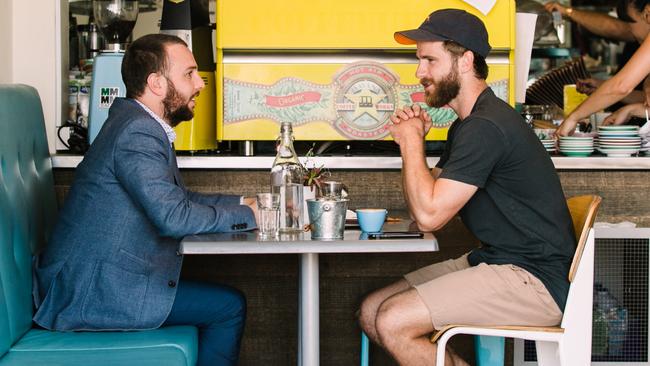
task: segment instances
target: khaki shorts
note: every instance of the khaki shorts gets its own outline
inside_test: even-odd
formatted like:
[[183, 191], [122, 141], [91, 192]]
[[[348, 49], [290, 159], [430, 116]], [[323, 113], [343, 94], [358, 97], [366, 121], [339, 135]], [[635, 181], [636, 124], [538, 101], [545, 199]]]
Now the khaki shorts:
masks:
[[470, 266], [466, 254], [459, 258], [437, 263], [406, 274], [404, 278], [417, 292], [428, 308], [434, 329], [439, 329], [450, 324], [457, 324], [483, 326], [513, 325], [530, 326], [554, 326], [560, 324], [562, 313], [543, 283], [527, 271], [514, 265], [489, 265], [482, 263], [476, 266]]

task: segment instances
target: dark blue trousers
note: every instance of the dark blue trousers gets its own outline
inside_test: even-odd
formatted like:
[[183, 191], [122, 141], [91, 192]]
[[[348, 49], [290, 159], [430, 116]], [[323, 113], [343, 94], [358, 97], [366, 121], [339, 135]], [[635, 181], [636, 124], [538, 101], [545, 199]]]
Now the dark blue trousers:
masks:
[[244, 295], [236, 289], [223, 285], [181, 280], [178, 284], [177, 293], [170, 313], [163, 325], [193, 325], [198, 327], [199, 333], [198, 361], [197, 366], [209, 365], [214, 366], [224, 366], [237, 365], [239, 355], [241, 339], [245, 323], [246, 313], [246, 301]]

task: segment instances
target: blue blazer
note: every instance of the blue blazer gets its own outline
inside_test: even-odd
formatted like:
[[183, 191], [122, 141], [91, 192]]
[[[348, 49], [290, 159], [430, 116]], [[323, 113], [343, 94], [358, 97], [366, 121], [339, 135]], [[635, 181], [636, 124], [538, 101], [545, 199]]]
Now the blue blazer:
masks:
[[109, 116], [99, 134], [75, 172], [75, 178], [47, 247], [36, 260], [34, 296], [37, 309], [33, 320], [44, 328], [58, 330], [124, 330], [157, 328], [166, 320], [174, 300], [183, 257], [178, 252], [180, 240], [184, 235], [252, 229], [256, 225], [253, 213], [249, 207], [239, 204], [239, 196], [197, 194], [185, 188], [178, 169], [174, 151], [162, 127], [133, 99], [116, 99], [109, 112]]

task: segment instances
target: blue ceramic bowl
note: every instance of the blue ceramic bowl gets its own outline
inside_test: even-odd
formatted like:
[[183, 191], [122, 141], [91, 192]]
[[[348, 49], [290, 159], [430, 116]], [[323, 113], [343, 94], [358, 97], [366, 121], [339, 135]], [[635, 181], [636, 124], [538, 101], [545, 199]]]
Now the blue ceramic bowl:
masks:
[[387, 214], [387, 210], [381, 209], [363, 208], [365, 209], [358, 209], [356, 210], [358, 222], [360, 227], [363, 232], [380, 232], [383, 226]]

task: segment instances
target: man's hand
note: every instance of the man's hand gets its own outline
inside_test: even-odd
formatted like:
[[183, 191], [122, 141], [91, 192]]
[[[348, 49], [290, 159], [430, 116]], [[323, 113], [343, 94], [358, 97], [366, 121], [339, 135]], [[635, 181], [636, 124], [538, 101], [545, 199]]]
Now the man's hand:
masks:
[[576, 90], [581, 93], [585, 94], [590, 95], [599, 87], [604, 83], [604, 80], [597, 79], [591, 78], [586, 79], [578, 79], [576, 83]]
[[620, 125], [624, 124], [629, 121], [633, 117], [645, 117], [645, 105], [642, 103], [635, 103], [633, 104], [629, 104], [621, 108], [610, 115], [603, 121], [603, 125]]
[[401, 146], [403, 142], [410, 141], [419, 141], [423, 140], [425, 135], [424, 131], [423, 124], [418, 118], [413, 118], [406, 121], [403, 121], [398, 124], [394, 124], [388, 128], [395, 142], [396, 143]]
[[632, 116], [633, 110], [635, 107], [634, 103], [633, 105], [628, 105], [621, 108], [614, 112], [608, 116], [603, 120], [602, 125], [620, 125], [624, 124], [630, 120]]
[[569, 117], [565, 119], [556, 131], [555, 136], [557, 137], [574, 135], [573, 134], [576, 128], [577, 124], [578, 121], [570, 118], [570, 115]]
[[568, 16], [567, 13], [567, 7], [561, 5], [556, 2], [552, 1], [545, 4], [544, 3], [544, 8], [550, 13], [554, 11], [558, 11], [563, 16]]
[[259, 213], [257, 205], [256, 197], [244, 197], [244, 199], [243, 204], [251, 208], [251, 211], [252, 209], [257, 224], [259, 224]]
[[407, 106], [402, 109], [398, 109], [393, 116], [390, 117], [393, 125], [388, 128], [394, 140], [398, 145], [405, 139], [413, 138], [423, 140], [431, 127], [431, 119], [428, 115], [419, 105], [416, 104], [411, 106]]
[[416, 134], [422, 139], [429, 133], [432, 123], [428, 113], [415, 103], [414, 105], [405, 107], [397, 110], [395, 112], [390, 118], [393, 125], [388, 128], [396, 143], [399, 145], [400, 141], [404, 135], [405, 131], [410, 127], [399, 128], [403, 123], [412, 121], [413, 125], [409, 128], [415, 128], [415, 130], [419, 130]]

